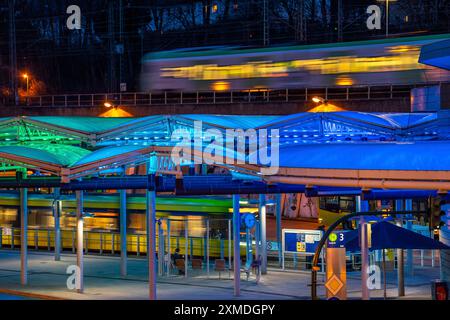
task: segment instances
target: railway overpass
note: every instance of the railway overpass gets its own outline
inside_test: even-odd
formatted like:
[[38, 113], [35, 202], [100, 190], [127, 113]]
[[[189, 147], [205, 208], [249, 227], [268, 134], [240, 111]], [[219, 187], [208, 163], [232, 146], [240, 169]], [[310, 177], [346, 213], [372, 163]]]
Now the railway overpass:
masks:
[[[345, 87], [313, 88], [273, 90], [263, 89], [259, 90], [182, 92], [171, 91], [152, 93], [135, 92], [78, 94], [63, 94], [23, 97], [17, 107], [4, 102], [4, 107], [0, 109], [0, 116], [34, 116], [38, 115], [79, 116], [101, 116], [124, 117], [134, 116], [138, 117], [161, 114], [214, 114], [269, 115], [283, 115], [311, 111], [339, 111], [344, 110], [366, 112], [411, 112], [411, 89], [434, 85], [443, 87], [448, 91], [448, 83], [430, 83], [413, 85], [397, 85]], [[313, 102], [314, 96], [326, 100], [326, 104]]]

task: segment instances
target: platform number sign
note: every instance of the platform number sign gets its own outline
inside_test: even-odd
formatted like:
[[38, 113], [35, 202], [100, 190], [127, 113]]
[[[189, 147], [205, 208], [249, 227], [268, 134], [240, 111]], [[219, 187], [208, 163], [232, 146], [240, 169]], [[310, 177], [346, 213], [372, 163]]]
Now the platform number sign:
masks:
[[349, 231], [338, 231], [330, 234], [327, 240], [327, 247], [330, 248], [345, 248], [346, 234]]

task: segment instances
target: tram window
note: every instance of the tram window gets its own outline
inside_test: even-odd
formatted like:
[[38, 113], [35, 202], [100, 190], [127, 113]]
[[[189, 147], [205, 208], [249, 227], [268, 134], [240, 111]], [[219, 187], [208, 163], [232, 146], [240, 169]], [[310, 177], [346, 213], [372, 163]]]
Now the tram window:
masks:
[[20, 224], [18, 218], [18, 209], [14, 208], [9, 208], [1, 207], [0, 210], [0, 226], [7, 227], [20, 227]]
[[343, 211], [346, 212], [350, 212], [354, 210], [355, 206], [354, 198], [352, 197], [342, 197], [336, 196], [334, 197], [321, 197], [320, 200], [320, 209], [329, 211], [334, 212], [339, 212]]

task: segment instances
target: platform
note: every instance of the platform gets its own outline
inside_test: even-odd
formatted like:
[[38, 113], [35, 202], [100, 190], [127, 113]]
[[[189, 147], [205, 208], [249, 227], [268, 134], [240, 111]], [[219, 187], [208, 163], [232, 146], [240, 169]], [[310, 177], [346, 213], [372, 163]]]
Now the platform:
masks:
[[[85, 293], [81, 294], [68, 290], [66, 286], [67, 276], [66, 272], [67, 265], [76, 264], [76, 255], [62, 255], [61, 261], [55, 262], [51, 254], [43, 253], [29, 253], [29, 285], [24, 287], [20, 285], [20, 256], [18, 251], [0, 251], [0, 295], [6, 299], [81, 299], [97, 300], [116, 299], [124, 299], [143, 300], [148, 299], [148, 288], [147, 263], [145, 259], [129, 259], [129, 277], [120, 277], [120, 262], [118, 257], [85, 256]], [[228, 274], [222, 274], [221, 280], [213, 271], [208, 279], [206, 276], [190, 276], [186, 279], [182, 276], [159, 277], [157, 282], [158, 298], [165, 300], [230, 300], [237, 299], [268, 300], [306, 300], [310, 299], [310, 272], [283, 271], [269, 267], [268, 273], [257, 285], [253, 278], [247, 281], [242, 277], [241, 296], [237, 298], [233, 296], [233, 280], [228, 278]], [[406, 288], [406, 299], [431, 299], [430, 292], [430, 281], [439, 276], [439, 268], [416, 268], [414, 276], [405, 278]], [[348, 274], [348, 295], [350, 299], [359, 299], [361, 295], [359, 272]], [[388, 299], [395, 299], [397, 293], [395, 272], [390, 272], [387, 277]], [[383, 290], [375, 290], [371, 292], [371, 299], [382, 299]], [[320, 286], [318, 292], [320, 297], [324, 299], [324, 287]], [[14, 296], [3, 293], [13, 291], [18, 293]], [[323, 277], [319, 275], [318, 281], [323, 282]], [[20, 293], [26, 296], [21, 298]]]

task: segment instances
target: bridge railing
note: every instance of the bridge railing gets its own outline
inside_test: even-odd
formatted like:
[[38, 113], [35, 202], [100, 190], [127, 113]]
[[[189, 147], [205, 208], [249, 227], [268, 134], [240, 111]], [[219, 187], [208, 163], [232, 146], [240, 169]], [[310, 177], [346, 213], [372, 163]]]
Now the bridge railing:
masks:
[[411, 90], [415, 86], [407, 85], [389, 85], [381, 86], [336, 87], [292, 89], [271, 89], [220, 91], [203, 91], [187, 92], [179, 91], [119, 93], [87, 94], [74, 94], [30, 96], [24, 102], [27, 106], [34, 107], [95, 107], [102, 106], [107, 102], [114, 106], [141, 106], [187, 104], [224, 104], [286, 102], [307, 102], [316, 96], [331, 101], [368, 100], [409, 99]]

